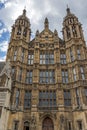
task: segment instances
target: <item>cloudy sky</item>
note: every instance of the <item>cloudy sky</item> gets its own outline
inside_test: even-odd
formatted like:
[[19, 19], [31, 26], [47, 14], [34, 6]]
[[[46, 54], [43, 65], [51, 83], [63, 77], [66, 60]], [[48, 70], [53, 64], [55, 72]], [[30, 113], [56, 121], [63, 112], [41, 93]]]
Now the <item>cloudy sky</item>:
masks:
[[49, 24], [51, 30], [54, 31], [55, 27], [57, 30], [60, 38], [61, 37], [62, 39], [62, 34], [61, 34], [63, 18], [64, 18], [66, 14], [66, 10], [67, 4], [70, 8], [72, 13], [74, 13], [79, 19], [79, 20], [82, 24], [83, 29], [85, 37], [86, 42], [87, 40], [87, 0], [52, 0], [0, 0], [0, 61], [1, 61], [5, 60], [7, 50], [10, 36], [11, 28], [15, 20], [18, 16], [22, 14], [23, 9], [26, 7], [27, 13], [27, 15], [30, 20], [32, 33], [33, 36], [38, 28], [41, 32], [43, 29], [44, 25], [44, 21], [45, 17], [48, 17], [50, 26]]

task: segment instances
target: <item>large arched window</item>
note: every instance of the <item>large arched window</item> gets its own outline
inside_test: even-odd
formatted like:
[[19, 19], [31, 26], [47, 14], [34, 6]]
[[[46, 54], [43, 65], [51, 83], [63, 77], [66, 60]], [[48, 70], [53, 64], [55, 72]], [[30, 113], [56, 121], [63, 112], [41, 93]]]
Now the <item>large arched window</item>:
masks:
[[29, 122], [27, 121], [25, 122], [24, 123], [24, 130], [29, 130]]
[[54, 128], [53, 121], [48, 117], [47, 117], [43, 120], [42, 125], [42, 130], [54, 130]]

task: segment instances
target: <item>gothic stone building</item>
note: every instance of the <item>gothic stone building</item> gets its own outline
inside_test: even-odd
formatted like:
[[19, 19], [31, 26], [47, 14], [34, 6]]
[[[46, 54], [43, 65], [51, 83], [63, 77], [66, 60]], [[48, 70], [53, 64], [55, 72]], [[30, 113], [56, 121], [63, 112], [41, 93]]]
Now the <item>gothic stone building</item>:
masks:
[[67, 8], [67, 14], [63, 21], [63, 27], [62, 31], [63, 35], [63, 39], [59, 38], [57, 31], [52, 32], [49, 28], [49, 23], [46, 17], [44, 24], [44, 28], [42, 32], [36, 31], [35, 39], [31, 40], [31, 35], [30, 22], [26, 15], [26, 9], [23, 10], [23, 14], [19, 16], [12, 27], [11, 37], [7, 53], [7, 58], [6, 60], [10, 59], [11, 63], [12, 71], [12, 87], [9, 111], [10, 111], [7, 130], [87, 130], [87, 51], [86, 44], [84, 38], [82, 29], [81, 24], [76, 16], [72, 14], [69, 8]]

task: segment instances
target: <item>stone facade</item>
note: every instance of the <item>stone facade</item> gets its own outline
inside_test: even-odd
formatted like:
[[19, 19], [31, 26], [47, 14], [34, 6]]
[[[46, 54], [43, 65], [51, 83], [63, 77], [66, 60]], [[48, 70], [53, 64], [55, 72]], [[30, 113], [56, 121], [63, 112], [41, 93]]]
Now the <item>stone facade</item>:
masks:
[[46, 17], [44, 24], [44, 29], [41, 33], [37, 29], [35, 37], [33, 40], [30, 40], [31, 35], [30, 22], [26, 15], [26, 10], [23, 10], [23, 14], [16, 19], [14, 26], [13, 24], [12, 30], [11, 37], [7, 54], [7, 61], [9, 58], [11, 62], [12, 72], [12, 90], [11, 99], [10, 114], [8, 124], [8, 130], [66, 130], [64, 129], [73, 130], [87, 130], [87, 51], [86, 44], [84, 38], [82, 29], [81, 24], [78, 19], [75, 15], [71, 13], [69, 8], [67, 8], [67, 14], [63, 21], [63, 27], [62, 31], [63, 35], [63, 39], [59, 38], [58, 33], [55, 29], [53, 33], [49, 28], [49, 23]]
[[8, 121], [10, 110], [10, 103], [11, 89], [11, 74], [10, 76], [11, 72], [11, 68], [10, 63], [8, 60], [5, 65], [4, 66], [4, 67], [1, 72], [0, 75], [0, 130], [7, 130]]

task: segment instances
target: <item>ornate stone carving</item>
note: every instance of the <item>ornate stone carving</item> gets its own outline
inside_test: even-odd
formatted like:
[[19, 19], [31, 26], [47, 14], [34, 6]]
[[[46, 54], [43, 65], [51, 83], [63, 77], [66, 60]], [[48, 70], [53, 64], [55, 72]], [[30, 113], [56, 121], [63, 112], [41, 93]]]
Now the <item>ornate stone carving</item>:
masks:
[[57, 119], [56, 113], [50, 112], [46, 112], [44, 113], [40, 113], [39, 115], [39, 119], [41, 119], [48, 116], [49, 117], [53, 117], [51, 118]]
[[5, 65], [0, 75], [1, 77], [4, 73], [5, 74], [9, 77], [11, 76], [11, 71], [10, 60], [8, 60]]
[[31, 118], [31, 130], [35, 130], [36, 128], [36, 117], [33, 115]]

